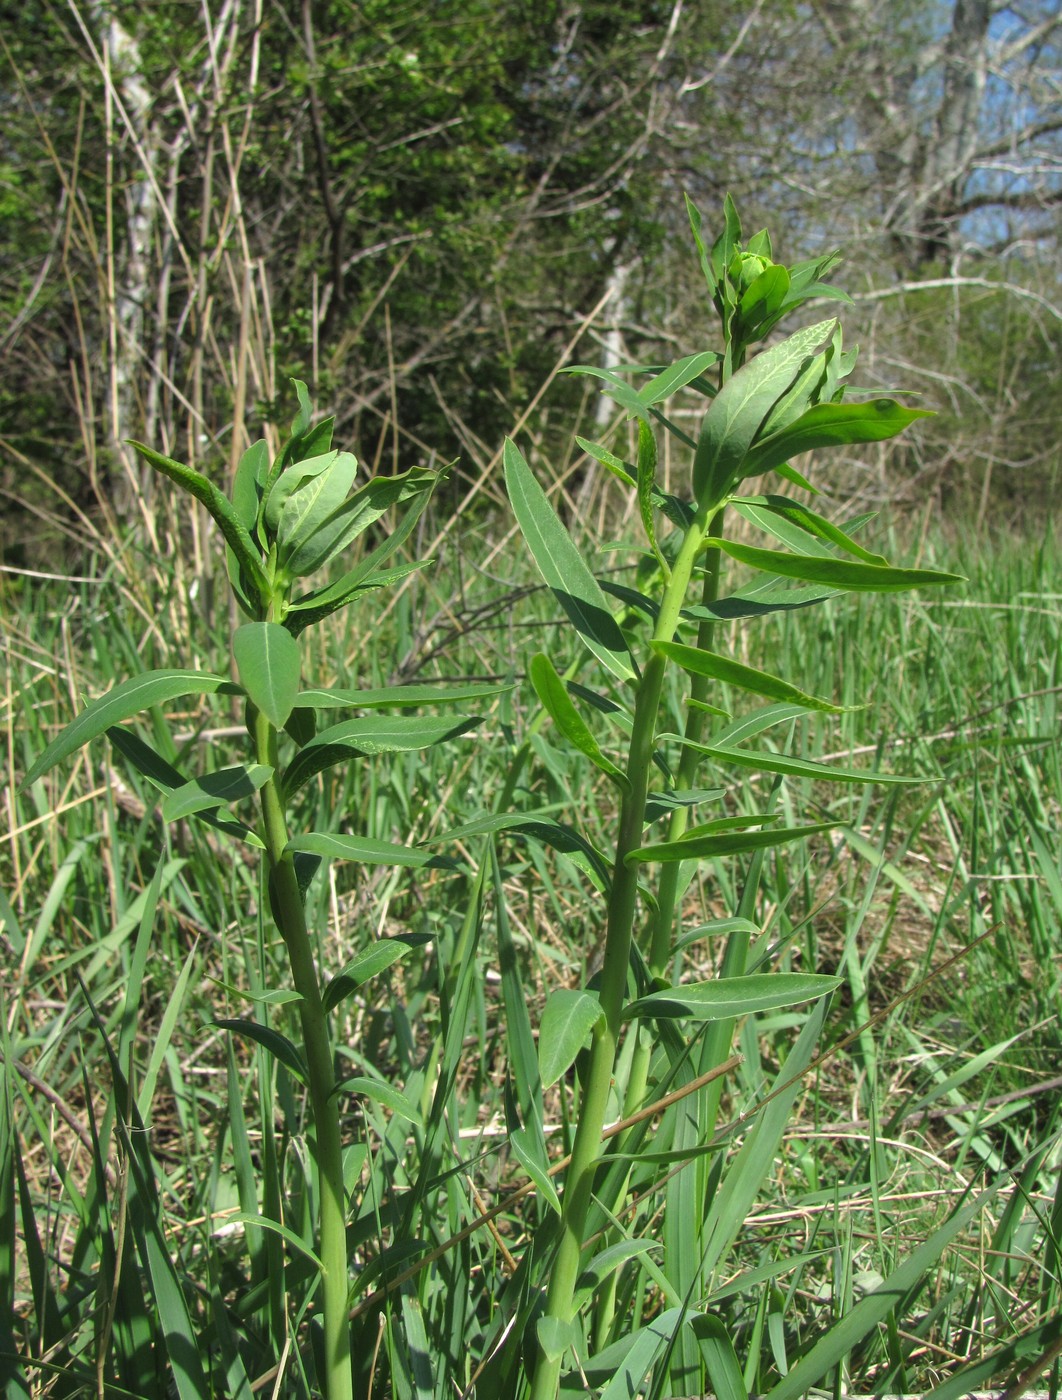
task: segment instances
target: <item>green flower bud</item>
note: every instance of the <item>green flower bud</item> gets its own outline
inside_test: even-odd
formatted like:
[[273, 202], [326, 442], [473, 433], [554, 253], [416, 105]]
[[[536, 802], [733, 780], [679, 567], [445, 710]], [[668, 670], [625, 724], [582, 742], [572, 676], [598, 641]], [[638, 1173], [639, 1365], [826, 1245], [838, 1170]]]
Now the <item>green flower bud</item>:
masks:
[[759, 255], [744, 252], [736, 254], [729, 268], [730, 276], [740, 298], [745, 293], [758, 276], [774, 264], [770, 260]]

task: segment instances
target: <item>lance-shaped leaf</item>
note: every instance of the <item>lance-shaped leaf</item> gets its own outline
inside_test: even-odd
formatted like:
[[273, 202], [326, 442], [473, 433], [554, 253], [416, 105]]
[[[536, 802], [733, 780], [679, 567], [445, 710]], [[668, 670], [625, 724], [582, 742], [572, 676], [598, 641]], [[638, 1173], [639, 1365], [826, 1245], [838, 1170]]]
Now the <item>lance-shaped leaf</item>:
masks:
[[625, 1008], [625, 1017], [689, 1018], [702, 1022], [724, 1020], [800, 1004], [829, 994], [840, 985], [841, 978], [813, 974], [774, 972], [722, 978], [659, 990], [637, 1000]]
[[331, 615], [364, 593], [389, 586], [435, 562], [431, 559], [396, 566], [391, 569], [378, 573], [360, 576], [356, 583], [348, 584], [345, 589], [331, 588], [321, 591], [329, 596], [323, 603], [315, 603], [305, 595], [296, 604], [289, 606], [283, 625], [296, 637], [309, 627]]
[[532, 473], [522, 454], [510, 440], [505, 440], [504, 467], [509, 496], [522, 532], [539, 570], [586, 645], [621, 680], [633, 679], [635, 674], [627, 645], [602, 591]]
[[879, 592], [901, 591], [925, 585], [940, 585], [967, 582], [963, 576], [941, 571], [892, 567], [822, 556], [807, 556], [765, 549], [720, 539], [712, 542], [735, 559], [765, 572], [827, 586], [836, 590]]
[[737, 332], [743, 338], [750, 337], [772, 319], [782, 306], [789, 291], [790, 279], [788, 270], [779, 263], [765, 269], [755, 278], [741, 297], [738, 306]]
[[700, 265], [710, 293], [714, 299], [718, 288], [717, 277], [703, 235], [703, 218], [687, 193], [685, 199], [686, 209], [698, 254]]
[[[134, 769], [140, 773], [160, 791], [167, 795], [186, 785], [185, 777], [130, 729], [115, 725], [106, 731], [108, 739]], [[204, 823], [260, 849], [265, 849], [264, 843], [253, 829], [229, 814], [219, 811], [216, 805], [195, 811], [192, 815]]]
[[600, 444], [585, 439], [577, 435], [575, 441], [584, 452], [604, 467], [613, 475], [627, 486], [632, 487], [636, 486], [635, 478], [631, 473], [627, 463]]
[[301, 666], [301, 653], [297, 642], [281, 624], [268, 622], [253, 622], [237, 628], [232, 638], [232, 648], [241, 682], [254, 705], [264, 714], [277, 729], [283, 729], [294, 706], [298, 691]]
[[880, 565], [888, 565], [886, 557], [865, 549], [847, 533], [803, 504], [778, 495], [766, 495], [746, 498], [737, 498], [731, 503], [750, 519], [757, 520], [764, 511], [785, 520], [807, 534], [844, 550], [865, 562]]
[[927, 411], [907, 408], [892, 399], [881, 398], [865, 403], [820, 403], [809, 408], [787, 426], [766, 436], [756, 443], [746, 458], [742, 475], [748, 478], [775, 469], [797, 455], [824, 447], [881, 441], [894, 437], [919, 418], [932, 415]]
[[749, 1400], [742, 1371], [730, 1336], [721, 1318], [711, 1314], [695, 1314], [691, 1317], [691, 1327], [704, 1361], [712, 1391], [717, 1400]]
[[830, 320], [805, 328], [778, 345], [764, 351], [735, 373], [719, 391], [705, 416], [697, 446], [694, 463], [694, 494], [699, 502], [720, 500], [737, 478], [758, 430], [777, 400], [791, 385], [806, 361], [831, 338], [836, 322]]
[[540, 1025], [538, 1050], [539, 1066], [543, 1089], [547, 1089], [564, 1075], [584, 1047], [588, 1037], [604, 1016], [599, 999], [586, 991], [562, 989], [551, 993], [544, 1008]]
[[717, 680], [769, 698], [777, 702], [798, 704], [806, 708], [831, 713], [841, 713], [854, 707], [838, 706], [829, 701], [806, 693], [778, 676], [745, 665], [723, 655], [681, 644], [661, 641], [652, 643], [654, 649], [677, 663], [689, 673]]
[[625, 775], [602, 751], [593, 735], [576, 709], [563, 682], [557, 673], [550, 659], [540, 652], [531, 659], [528, 671], [538, 698], [557, 726], [572, 745], [587, 757], [624, 792], [629, 791], [629, 784]]
[[209, 479], [194, 469], [166, 457], [143, 444], [131, 440], [130, 444], [152, 468], [174, 481], [203, 504], [216, 523], [251, 584], [263, 600], [268, 597], [269, 586], [260, 561], [260, 553], [231, 502]]
[[751, 769], [825, 781], [862, 784], [920, 784], [934, 779], [912, 777], [869, 770], [842, 768], [831, 764], [765, 751], [755, 751], [683, 741], [695, 750], [723, 763]]
[[384, 716], [370, 715], [330, 726], [305, 744], [286, 770], [283, 781], [285, 796], [289, 797], [317, 773], [352, 758], [369, 757], [385, 753], [420, 751], [446, 740], [459, 737], [482, 722], [482, 716], [473, 716], [455, 720], [453, 716]]
[[[281, 509], [277, 526], [277, 536], [283, 560], [303, 541], [309, 538], [323, 521], [344, 502], [353, 485], [357, 470], [357, 459], [349, 452], [338, 452], [327, 456], [330, 463], [323, 471], [316, 473], [288, 496]], [[299, 471], [306, 464], [300, 464]]]
[[716, 351], [704, 351], [684, 357], [666, 368], [638, 391], [638, 397], [648, 406], [661, 402], [682, 388], [697, 381], [705, 370], [718, 363], [721, 357]]
[[197, 671], [172, 669], [147, 672], [120, 683], [98, 699], [90, 703], [46, 748], [27, 773], [20, 787], [26, 788], [75, 751], [114, 726], [146, 709], [184, 695], [214, 693], [223, 688], [231, 692], [235, 690], [227, 678]]
[[314, 457], [305, 459], [286, 467], [273, 485], [264, 506], [263, 519], [270, 535], [278, 535], [281, 517], [291, 498], [317, 479], [326, 476], [338, 457], [338, 452], [331, 451]]
[[375, 689], [355, 690], [337, 688], [326, 690], [307, 690], [299, 692], [298, 705], [319, 709], [350, 708], [370, 709], [418, 707], [422, 705], [447, 705], [488, 698], [513, 691], [513, 683], [484, 682], [455, 685], [409, 684]]
[[290, 840], [285, 849], [286, 853], [306, 853], [326, 859], [354, 860], [364, 864], [376, 864], [418, 868], [426, 866], [451, 869], [456, 868], [455, 862], [423, 850], [377, 839], [334, 833], [320, 833], [311, 832], [298, 835]]
[[532, 814], [520, 813], [497, 813], [484, 816], [427, 839], [426, 844], [433, 844], [503, 831], [538, 841], [566, 855], [592, 878], [599, 888], [608, 889], [611, 878], [610, 866], [601, 853], [580, 833], [572, 828]]
[[249, 1019], [241, 1018], [221, 1018], [214, 1021], [214, 1025], [245, 1037], [262, 1046], [290, 1070], [304, 1086], [308, 1080], [308, 1074], [302, 1057], [293, 1043], [286, 1037], [271, 1028]]
[[657, 494], [655, 487], [657, 460], [657, 445], [651, 425], [639, 421], [639, 433], [637, 467], [637, 496], [640, 514], [648, 542], [666, 577], [670, 577], [670, 567], [657, 543], [653, 513], [654, 499]]
[[366, 982], [379, 975], [428, 940], [417, 934], [380, 939], [361, 951], [336, 974], [325, 987], [322, 1000], [326, 1011], [332, 1010]]
[[312, 534], [297, 546], [286, 561], [285, 570], [293, 578], [311, 574], [345, 549], [389, 509], [413, 497], [433, 490], [437, 480], [437, 473], [421, 468], [413, 468], [398, 476], [373, 478], [350, 496], [321, 523]]
[[262, 493], [270, 465], [268, 445], [265, 439], [259, 439], [246, 450], [241, 457], [233, 482], [232, 503], [237, 515], [249, 533], [254, 530], [257, 521]]
[[626, 855], [626, 864], [696, 859], [715, 859], [786, 844], [834, 829], [837, 823], [820, 823], [794, 828], [773, 829], [756, 832], [733, 832], [702, 834], [639, 848]]
[[164, 820], [171, 821], [229, 804], [251, 797], [272, 777], [274, 769], [268, 765], [238, 765], [206, 774], [183, 783], [164, 796], [161, 808]]

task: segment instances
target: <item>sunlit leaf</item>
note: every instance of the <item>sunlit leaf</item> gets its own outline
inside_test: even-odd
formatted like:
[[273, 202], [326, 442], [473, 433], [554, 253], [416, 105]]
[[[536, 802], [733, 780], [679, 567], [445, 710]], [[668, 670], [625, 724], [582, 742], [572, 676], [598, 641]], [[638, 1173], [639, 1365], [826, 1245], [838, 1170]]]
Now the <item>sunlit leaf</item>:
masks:
[[839, 986], [842, 979], [814, 974], [773, 972], [739, 977], [727, 977], [663, 989], [636, 1000], [625, 1008], [624, 1017], [688, 1018], [701, 1022], [725, 1020], [796, 1005], [827, 995]]
[[301, 667], [301, 653], [298, 643], [282, 625], [269, 622], [252, 622], [237, 628], [232, 637], [232, 649], [241, 682], [252, 702], [277, 729], [282, 729], [293, 709], [298, 691]]
[[574, 1062], [596, 1025], [601, 1021], [603, 1014], [599, 999], [583, 990], [560, 989], [551, 993], [546, 1002], [540, 1023], [538, 1052], [539, 1066], [543, 1089], [547, 1089], [561, 1077]]
[[626, 642], [599, 586], [515, 444], [506, 439], [504, 451], [505, 474], [510, 500], [531, 553], [545, 580], [587, 646], [621, 680], [633, 679], [635, 674]]

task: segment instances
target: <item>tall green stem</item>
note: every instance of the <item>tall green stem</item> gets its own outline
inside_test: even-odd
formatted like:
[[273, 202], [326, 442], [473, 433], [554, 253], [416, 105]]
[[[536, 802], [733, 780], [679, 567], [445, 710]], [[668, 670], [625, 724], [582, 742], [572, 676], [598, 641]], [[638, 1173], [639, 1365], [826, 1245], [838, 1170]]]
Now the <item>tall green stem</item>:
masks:
[[[638, 686], [626, 772], [629, 786], [622, 804], [608, 914], [600, 995], [603, 1016], [595, 1032], [564, 1195], [560, 1239], [551, 1271], [545, 1315], [565, 1325], [570, 1322], [595, 1171], [616, 1060], [637, 901], [637, 867], [626, 862], [630, 853], [641, 845], [656, 724], [666, 666], [666, 659], [654, 651], [647, 661]], [[695, 563], [702, 549], [715, 509], [704, 505], [687, 531], [663, 597], [653, 640], [670, 641], [675, 633]], [[558, 1390], [561, 1356], [548, 1355], [540, 1348], [532, 1386], [532, 1400], [554, 1400]]]
[[[295, 990], [300, 996], [299, 1008], [315, 1135], [318, 1176], [325, 1359], [324, 1392], [327, 1400], [353, 1400], [348, 1295], [345, 1199], [338, 1100], [334, 1094], [335, 1077], [326, 1016], [292, 855], [287, 851], [288, 829], [278, 785], [274, 776], [260, 791], [274, 917], [285, 942]], [[258, 762], [277, 768], [277, 731], [260, 712], [252, 720]]]

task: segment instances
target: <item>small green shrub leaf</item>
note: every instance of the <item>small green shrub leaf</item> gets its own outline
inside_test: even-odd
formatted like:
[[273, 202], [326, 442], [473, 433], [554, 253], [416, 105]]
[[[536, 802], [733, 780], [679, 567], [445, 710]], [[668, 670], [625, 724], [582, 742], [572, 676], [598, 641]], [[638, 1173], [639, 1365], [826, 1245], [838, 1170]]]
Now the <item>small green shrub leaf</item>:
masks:
[[627, 463], [600, 444], [589, 441], [577, 435], [574, 439], [581, 449], [623, 483], [629, 487], [634, 487], [636, 483], [630, 471]]
[[962, 583], [967, 581], [963, 576], [940, 571], [877, 565], [823, 556], [806, 556], [765, 549], [721, 539], [713, 542], [731, 557], [752, 567], [777, 575], [823, 585], [836, 590], [882, 592], [901, 591], [922, 586]]
[[625, 1008], [625, 1017], [688, 1018], [701, 1022], [718, 1021], [796, 1005], [828, 995], [840, 985], [841, 979], [813, 974], [774, 972], [740, 977], [729, 977], [663, 989], [638, 999]]
[[626, 858], [627, 863], [697, 859], [715, 859], [781, 845], [834, 829], [836, 823], [819, 823], [796, 828], [784, 828], [753, 832], [732, 832], [696, 834], [678, 840], [640, 848], [630, 852]]
[[509, 497], [526, 542], [543, 577], [586, 645], [610, 671], [622, 680], [634, 679], [635, 674], [626, 642], [599, 586], [535, 478], [519, 449], [507, 438], [504, 449], [504, 466]]
[[20, 788], [26, 788], [71, 754], [108, 730], [144, 710], [184, 695], [214, 693], [223, 688], [234, 689], [226, 677], [190, 670], [157, 670], [133, 677], [117, 685], [89, 705], [49, 744], [24, 777]]
[[[349, 452], [329, 453], [323, 460], [328, 464], [299, 485], [285, 500], [279, 514], [276, 533], [283, 560], [304, 540], [308, 539], [325, 519], [344, 502], [353, 485], [357, 470], [357, 459]], [[289, 472], [302, 471], [310, 464], [300, 463], [298, 468], [290, 468]]]
[[247, 1038], [262, 1046], [295, 1075], [302, 1084], [308, 1084], [308, 1074], [304, 1063], [295, 1045], [288, 1038], [271, 1028], [256, 1021], [244, 1018], [221, 1018], [214, 1021], [216, 1026]]
[[737, 498], [731, 503], [739, 507], [758, 507], [786, 520], [812, 536], [843, 549], [854, 557], [875, 565], [888, 566], [888, 560], [883, 556], [865, 549], [847, 533], [801, 503], [776, 495], [766, 495], [747, 498]]
[[241, 626], [233, 633], [232, 648], [241, 682], [250, 699], [277, 729], [282, 729], [290, 716], [298, 693], [301, 665], [301, 653], [297, 642], [281, 624], [268, 622], [253, 622]]
[[538, 653], [529, 662], [528, 672], [539, 700], [561, 732], [576, 749], [587, 757], [625, 793], [629, 788], [629, 783], [625, 775], [602, 751], [593, 735], [576, 709], [563, 682], [546, 654]]
[[380, 939], [359, 953], [334, 976], [324, 989], [323, 1002], [326, 1011], [331, 1011], [366, 982], [379, 975], [411, 952], [413, 948], [422, 944], [425, 940], [411, 936]]
[[313, 573], [330, 559], [343, 551], [390, 508], [416, 496], [431, 493], [437, 481], [437, 473], [421, 468], [413, 468], [398, 476], [373, 478], [347, 498], [322, 521], [313, 532], [293, 549], [285, 564], [286, 571], [292, 577], [302, 577]]
[[838, 706], [826, 700], [806, 693], [781, 678], [710, 651], [670, 642], [653, 642], [654, 649], [674, 661], [689, 673], [714, 679], [769, 698], [775, 701], [799, 704], [805, 708], [836, 714], [854, 707]]
[[588, 991], [560, 989], [550, 995], [545, 1005], [540, 1025], [538, 1051], [539, 1067], [543, 1089], [547, 1089], [564, 1075], [584, 1047], [589, 1036], [602, 1019], [603, 1014], [599, 1000]]

